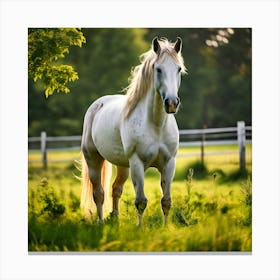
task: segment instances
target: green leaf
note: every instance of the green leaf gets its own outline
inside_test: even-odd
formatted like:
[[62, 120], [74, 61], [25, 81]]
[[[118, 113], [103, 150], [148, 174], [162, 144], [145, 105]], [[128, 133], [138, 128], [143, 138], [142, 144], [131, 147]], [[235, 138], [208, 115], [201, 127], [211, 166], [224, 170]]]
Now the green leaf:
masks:
[[28, 33], [28, 76], [36, 82], [42, 80], [44, 87], [46, 97], [56, 92], [70, 93], [70, 90], [67, 85], [69, 82], [73, 82], [78, 79], [78, 73], [74, 71], [72, 66], [59, 63], [59, 59], [63, 59], [69, 52], [69, 46], [77, 46], [82, 47], [86, 40], [80, 28], [36, 28], [38, 29], [31, 28]]

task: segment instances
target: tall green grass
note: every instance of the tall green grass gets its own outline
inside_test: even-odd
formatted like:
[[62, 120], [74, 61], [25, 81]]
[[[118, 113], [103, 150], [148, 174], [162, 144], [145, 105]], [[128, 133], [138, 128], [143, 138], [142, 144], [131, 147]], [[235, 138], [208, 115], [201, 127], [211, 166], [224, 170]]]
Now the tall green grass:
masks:
[[252, 195], [250, 149], [248, 149], [247, 162], [247, 173], [238, 173], [238, 155], [209, 156], [205, 158], [205, 166], [200, 166], [197, 158], [182, 157], [177, 159], [177, 167], [172, 189], [172, 205], [168, 226], [164, 227], [163, 216], [160, 203], [161, 191], [159, 184], [159, 174], [153, 169], [149, 169], [145, 175], [145, 192], [149, 201], [143, 217], [143, 226], [138, 229], [136, 211], [134, 205], [134, 190], [130, 179], [126, 182], [120, 204], [120, 214], [118, 220], [108, 213], [104, 225], [97, 225], [95, 216], [92, 222], [86, 221], [80, 211], [79, 204], [79, 198], [81, 190], [80, 183], [76, 176], [80, 174], [72, 163], [57, 163], [49, 164], [48, 170], [43, 170], [39, 163], [29, 163], [28, 211], [28, 245], [29, 251], [58, 251], [101, 252], [105, 251], [124, 252], [161, 252], [226, 251], [252, 251]]

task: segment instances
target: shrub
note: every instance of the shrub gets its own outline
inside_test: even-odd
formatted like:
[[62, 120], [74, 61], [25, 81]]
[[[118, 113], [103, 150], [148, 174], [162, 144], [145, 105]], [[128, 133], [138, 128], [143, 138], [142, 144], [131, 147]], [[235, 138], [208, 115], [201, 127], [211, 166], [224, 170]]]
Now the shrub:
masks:
[[194, 210], [195, 212], [196, 204], [192, 202], [191, 201], [191, 190], [193, 186], [193, 183], [192, 183], [194, 172], [192, 168], [191, 167], [188, 171], [187, 175], [186, 186], [187, 196], [186, 194], [185, 202], [182, 207], [175, 207], [174, 206], [172, 219], [175, 224], [181, 226], [189, 226], [197, 224], [198, 221], [199, 220], [193, 217]]
[[48, 179], [45, 177], [43, 178], [42, 178], [38, 186], [37, 185], [37, 189], [32, 191], [32, 196], [29, 200], [30, 208], [31, 211], [32, 209], [32, 214], [37, 214], [39, 216], [46, 214], [51, 218], [57, 218], [61, 216], [65, 213], [65, 206], [61, 203], [60, 202], [58, 196], [54, 190], [52, 186], [49, 185]]

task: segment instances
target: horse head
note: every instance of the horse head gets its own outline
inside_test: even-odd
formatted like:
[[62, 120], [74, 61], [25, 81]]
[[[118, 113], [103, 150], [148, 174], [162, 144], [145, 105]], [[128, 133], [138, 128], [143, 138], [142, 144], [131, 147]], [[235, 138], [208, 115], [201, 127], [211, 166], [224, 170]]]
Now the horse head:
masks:
[[181, 80], [181, 73], [185, 71], [182, 60], [181, 56], [182, 42], [181, 38], [178, 37], [175, 43], [171, 45], [167, 44], [165, 40], [160, 40], [159, 41], [157, 37], [153, 39], [152, 46], [153, 50], [156, 54], [157, 58], [154, 64], [154, 86], [155, 90], [161, 97], [165, 111], [169, 114], [173, 114], [176, 113], [180, 103], [180, 100], [178, 96], [178, 91], [180, 86]]

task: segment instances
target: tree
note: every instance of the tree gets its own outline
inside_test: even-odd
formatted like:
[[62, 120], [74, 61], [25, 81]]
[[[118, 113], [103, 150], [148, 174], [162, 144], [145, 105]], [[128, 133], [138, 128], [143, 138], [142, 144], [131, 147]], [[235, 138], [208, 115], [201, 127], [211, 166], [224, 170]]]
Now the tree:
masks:
[[146, 37], [150, 42], [154, 36], [165, 37], [174, 41], [178, 35], [183, 39], [183, 56], [189, 74], [183, 77], [179, 92], [181, 101], [180, 109], [176, 117], [179, 128], [201, 128], [204, 124], [209, 127], [230, 126], [234, 126], [238, 120], [244, 120], [249, 126], [252, 120], [251, 115], [252, 100], [251, 99], [251, 29], [247, 28], [155, 28], [150, 29]]
[[189, 73], [183, 77], [179, 92], [181, 103], [180, 109], [176, 117], [180, 129], [197, 128], [201, 127], [205, 124], [209, 127], [234, 126], [238, 120], [244, 120], [249, 126], [252, 120], [251, 57], [251, 29], [245, 28], [155, 28], [148, 29], [130, 28], [99, 28], [89, 29], [85, 28], [81, 30], [88, 43], [81, 48], [69, 46], [69, 54], [64, 59], [64, 63], [73, 66], [79, 74], [80, 79], [68, 85], [72, 94], [63, 95], [59, 94], [54, 98], [46, 98], [41, 94], [34, 94], [42, 91], [40, 84], [29, 80], [29, 98], [28, 102], [29, 108], [28, 114], [29, 118], [29, 136], [38, 136], [43, 129], [50, 135], [62, 135], [81, 134], [84, 114], [90, 104], [100, 96], [111, 94], [124, 94], [120, 91], [127, 86], [131, 68], [139, 63], [139, 55], [148, 50], [154, 37], [165, 37], [174, 42], [179, 35], [183, 41], [183, 56]]
[[29, 80], [29, 97], [28, 102], [29, 108], [28, 112], [29, 116], [28, 120], [29, 136], [34, 136], [39, 135], [42, 130], [47, 131], [49, 136], [81, 134], [82, 130], [84, 114], [92, 102], [101, 96], [111, 94], [124, 94], [120, 91], [128, 85], [128, 79], [132, 67], [139, 64], [139, 55], [149, 49], [151, 42], [147, 42], [144, 38], [147, 31], [146, 29], [117, 28], [83, 28], [82, 30], [87, 42], [81, 49], [74, 46], [69, 48], [69, 55], [64, 59], [65, 63], [73, 66], [79, 74], [79, 80], [69, 85], [72, 94], [63, 95], [59, 94], [54, 98], [46, 98], [41, 94], [34, 94], [42, 90], [39, 84]]
[[78, 73], [74, 70], [72, 66], [58, 63], [58, 60], [65, 57], [65, 54], [69, 53], [69, 47], [73, 45], [81, 47], [86, 40], [80, 29], [74, 28], [30, 28], [28, 31], [28, 76], [36, 82], [38, 80], [42, 80], [44, 87], [46, 97], [53, 94], [55, 91], [67, 93], [70, 91], [67, 84], [78, 79]]

